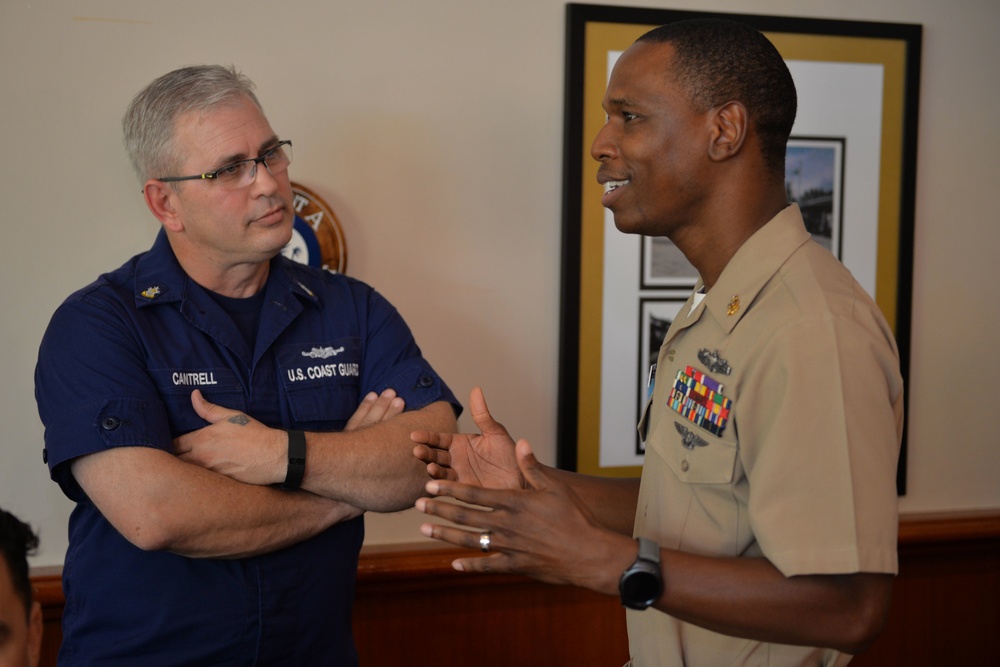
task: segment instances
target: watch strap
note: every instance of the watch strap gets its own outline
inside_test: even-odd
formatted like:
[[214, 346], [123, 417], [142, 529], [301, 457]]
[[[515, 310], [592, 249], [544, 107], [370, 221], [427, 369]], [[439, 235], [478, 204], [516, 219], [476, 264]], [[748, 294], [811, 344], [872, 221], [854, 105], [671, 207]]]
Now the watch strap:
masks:
[[300, 430], [288, 430], [288, 456], [286, 477], [280, 488], [294, 490], [300, 487], [305, 474], [306, 452], [306, 442], [305, 433]]
[[660, 549], [657, 543], [644, 537], [638, 537], [638, 558], [644, 560], [652, 562], [658, 565], [660, 564]]

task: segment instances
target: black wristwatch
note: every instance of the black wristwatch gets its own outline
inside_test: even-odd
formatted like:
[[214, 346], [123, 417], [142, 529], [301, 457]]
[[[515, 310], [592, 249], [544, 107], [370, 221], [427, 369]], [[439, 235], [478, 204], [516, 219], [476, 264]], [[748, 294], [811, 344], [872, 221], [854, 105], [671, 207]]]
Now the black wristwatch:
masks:
[[619, 584], [619, 591], [622, 604], [628, 608], [638, 610], [645, 610], [659, 598], [663, 591], [663, 584], [659, 546], [654, 542], [648, 539], [640, 537], [636, 539], [639, 545], [637, 558], [633, 564], [622, 573]]

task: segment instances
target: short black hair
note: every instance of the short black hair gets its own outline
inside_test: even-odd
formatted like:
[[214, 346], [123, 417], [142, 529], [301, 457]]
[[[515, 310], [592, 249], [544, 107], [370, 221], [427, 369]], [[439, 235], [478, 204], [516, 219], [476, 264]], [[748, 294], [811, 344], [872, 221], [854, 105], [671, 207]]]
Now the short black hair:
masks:
[[38, 538], [29, 526], [7, 511], [0, 509], [0, 554], [5, 560], [10, 571], [15, 590], [24, 603], [28, 615], [32, 606], [32, 591], [27, 560], [27, 555], [34, 552], [38, 545]]
[[746, 24], [731, 20], [706, 18], [679, 21], [653, 29], [639, 38], [636, 42], [670, 43], [675, 50], [672, 66], [677, 80], [689, 94], [694, 105], [701, 112], [735, 100], [746, 106], [752, 124], [760, 138], [761, 152], [766, 166], [770, 174], [783, 176], [787, 143], [797, 110], [797, 96], [793, 80], [786, 64], [772, 43], [756, 29]]

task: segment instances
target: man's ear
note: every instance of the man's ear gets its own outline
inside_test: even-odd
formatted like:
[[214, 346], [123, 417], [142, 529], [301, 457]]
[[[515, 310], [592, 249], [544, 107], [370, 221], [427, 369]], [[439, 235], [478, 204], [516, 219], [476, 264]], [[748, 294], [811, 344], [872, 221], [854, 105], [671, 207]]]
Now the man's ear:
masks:
[[179, 203], [176, 191], [169, 185], [161, 181], [150, 179], [144, 184], [143, 193], [147, 206], [154, 216], [170, 231], [180, 231], [184, 228], [178, 208]]
[[28, 650], [29, 666], [36, 667], [39, 662], [43, 632], [43, 617], [40, 601], [33, 601], [28, 620]]
[[722, 161], [733, 157], [741, 151], [748, 135], [748, 115], [745, 107], [741, 102], [731, 101], [715, 109], [712, 115], [712, 139], [709, 151], [709, 157], [715, 161]]

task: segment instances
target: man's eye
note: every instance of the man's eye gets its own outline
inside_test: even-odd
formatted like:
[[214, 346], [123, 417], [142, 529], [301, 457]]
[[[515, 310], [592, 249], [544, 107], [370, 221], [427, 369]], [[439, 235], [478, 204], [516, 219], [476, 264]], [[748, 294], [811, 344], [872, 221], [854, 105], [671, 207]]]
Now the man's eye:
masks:
[[627, 112], [623, 112], [623, 117], [626, 122], [633, 120], [637, 117], [636, 114], [631, 113]]
[[246, 164], [242, 162], [237, 162], [220, 169], [218, 172], [219, 177], [231, 177], [237, 175], [245, 168]]

